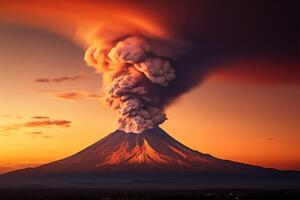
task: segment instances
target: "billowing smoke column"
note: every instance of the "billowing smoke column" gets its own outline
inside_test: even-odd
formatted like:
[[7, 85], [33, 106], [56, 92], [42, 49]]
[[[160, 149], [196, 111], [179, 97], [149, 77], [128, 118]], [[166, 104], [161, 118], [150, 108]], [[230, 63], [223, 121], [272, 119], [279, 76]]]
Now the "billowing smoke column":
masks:
[[149, 39], [139, 36], [131, 36], [124, 39], [114, 42], [114, 44], [103, 47], [95, 46], [88, 48], [85, 54], [85, 60], [89, 66], [95, 67], [99, 72], [103, 73], [105, 92], [105, 100], [109, 106], [118, 111], [119, 115], [118, 124], [119, 122], [119, 129], [129, 132], [141, 133], [145, 130], [156, 127], [166, 120], [166, 115], [159, 106], [160, 98], [160, 87], [166, 87], [175, 77], [175, 72], [170, 63], [170, 58], [166, 57], [155, 43]]

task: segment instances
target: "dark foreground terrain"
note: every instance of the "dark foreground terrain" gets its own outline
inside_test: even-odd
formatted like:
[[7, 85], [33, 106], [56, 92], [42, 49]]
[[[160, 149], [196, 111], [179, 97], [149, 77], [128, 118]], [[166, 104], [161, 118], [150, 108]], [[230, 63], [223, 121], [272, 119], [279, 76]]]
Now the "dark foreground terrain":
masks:
[[35, 187], [23, 188], [18, 187], [16, 188], [0, 188], [0, 200], [68, 200], [66, 199], [79, 200], [95, 200], [93, 199], [102, 200], [155, 200], [159, 199], [168, 200], [174, 200], [178, 199], [191, 200], [195, 199], [206, 200], [219, 200], [223, 199], [232, 200], [271, 200], [300, 200], [300, 190], [270, 190], [248, 189], [213, 189], [201, 190], [197, 189], [185, 190], [108, 190], [104, 190], [93, 188], [43, 188], [33, 188]]

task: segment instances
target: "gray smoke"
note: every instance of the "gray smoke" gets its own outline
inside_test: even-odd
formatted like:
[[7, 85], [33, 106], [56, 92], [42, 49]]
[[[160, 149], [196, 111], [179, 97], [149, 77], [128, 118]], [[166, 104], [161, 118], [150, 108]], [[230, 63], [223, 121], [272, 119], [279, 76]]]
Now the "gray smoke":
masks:
[[105, 100], [109, 106], [118, 111], [119, 115], [118, 124], [119, 122], [119, 129], [129, 132], [139, 133], [158, 126], [166, 120], [166, 114], [158, 107], [160, 99], [160, 95], [157, 91], [157, 87], [166, 87], [175, 77], [175, 71], [172, 67], [168, 58], [164, 57], [157, 52], [162, 52], [151, 40], [139, 36], [132, 36], [116, 42], [116, 44], [104, 49], [93, 46], [86, 50], [85, 59], [87, 64], [94, 67], [103, 74], [104, 78], [105, 94]]

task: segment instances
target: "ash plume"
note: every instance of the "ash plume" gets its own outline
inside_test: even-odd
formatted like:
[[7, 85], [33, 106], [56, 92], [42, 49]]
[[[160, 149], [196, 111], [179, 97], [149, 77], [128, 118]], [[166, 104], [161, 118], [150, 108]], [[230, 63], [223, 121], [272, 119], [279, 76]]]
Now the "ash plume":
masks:
[[96, 68], [99, 72], [103, 73], [104, 78], [105, 96], [105, 101], [109, 106], [118, 111], [119, 115], [118, 121], [119, 125], [119, 129], [129, 132], [141, 133], [145, 130], [157, 127], [166, 120], [166, 114], [162, 111], [163, 107], [159, 106], [160, 98], [160, 88], [168, 86], [169, 82], [175, 78], [175, 71], [171, 65], [170, 58], [164, 57], [157, 52], [164, 52], [159, 50], [156, 45], [149, 39], [139, 36], [130, 36], [122, 40], [117, 41], [108, 48], [101, 49], [101, 47], [92, 46], [86, 51], [85, 60], [88, 65]]
[[[185, 2], [171, 5], [167, 3], [150, 4], [144, 7], [140, 4], [140, 9], [152, 16], [154, 10], [156, 15], [161, 20], [170, 34], [155, 35], [156, 31], [147, 33], [143, 28], [131, 30], [131, 26], [121, 30], [102, 26], [92, 32], [94, 37], [86, 41], [90, 45], [85, 54], [85, 60], [89, 66], [93, 66], [98, 72], [102, 73], [106, 96], [106, 103], [119, 112], [119, 119], [120, 129], [132, 132], [138, 132], [158, 126], [166, 120], [166, 116], [163, 111], [165, 107], [173, 102], [183, 94], [190, 91], [213, 75], [219, 75], [220, 80], [255, 83], [263, 84], [299, 85], [299, 30], [296, 22], [299, 17], [299, 12], [290, 12], [290, 5], [285, 3], [279, 3], [255, 1], [246, 5], [238, 2], [220, 4], [220, 6], [212, 5], [207, 1], [206, 8], [201, 1], [196, 1], [186, 6]], [[171, 44], [171, 48], [165, 47], [166, 43]], [[177, 37], [170, 37], [174, 32]], [[277, 13], [284, 13], [282, 16]]]

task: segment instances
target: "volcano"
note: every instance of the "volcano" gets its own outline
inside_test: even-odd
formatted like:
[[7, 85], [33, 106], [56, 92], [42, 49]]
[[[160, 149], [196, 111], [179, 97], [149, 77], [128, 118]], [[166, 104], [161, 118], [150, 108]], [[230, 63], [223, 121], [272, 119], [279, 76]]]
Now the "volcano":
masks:
[[300, 176], [298, 171], [282, 171], [260, 167], [216, 158], [208, 154], [205, 154], [191, 149], [169, 136], [166, 132], [159, 128], [147, 130], [139, 134], [133, 133], [128, 133], [118, 130], [110, 134], [96, 143], [77, 153], [64, 159], [33, 168], [29, 168], [10, 172], [0, 176], [0, 183], [4, 184], [18, 182], [23, 184], [42, 183], [48, 184], [59, 181], [59, 183], [74, 183], [83, 182], [94, 185], [105, 183], [105, 186], [117, 186], [138, 183], [139, 186], [146, 184], [158, 186], [162, 183], [167, 185], [188, 186], [205, 186], [217, 184], [229, 186], [228, 184], [240, 186], [241, 182], [249, 184], [250, 182], [256, 185], [260, 182], [267, 186], [266, 182], [271, 183], [271, 186], [282, 185], [297, 185]]

